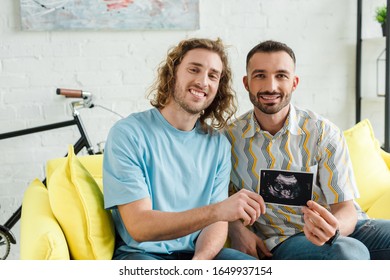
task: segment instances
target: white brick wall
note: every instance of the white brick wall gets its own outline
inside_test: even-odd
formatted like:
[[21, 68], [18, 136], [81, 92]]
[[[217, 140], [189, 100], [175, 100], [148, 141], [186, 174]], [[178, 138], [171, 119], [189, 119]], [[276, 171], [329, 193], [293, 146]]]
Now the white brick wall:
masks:
[[[240, 114], [252, 107], [242, 86], [241, 79], [244, 74], [246, 53], [258, 42], [267, 39], [283, 40], [295, 50], [298, 62], [297, 69], [301, 82], [298, 89], [294, 94], [294, 102], [300, 106], [310, 108], [328, 117], [343, 129], [354, 124], [354, 99], [356, 24], [356, 0], [323, 0], [319, 1], [299, 0], [216, 0], [212, 1], [200, 0], [200, 29], [192, 31], [120, 31], [116, 32], [98, 31], [25, 32], [20, 29], [19, 1], [1, 0], [0, 5], [0, 133], [70, 119], [68, 101], [55, 95], [55, 88], [60, 87], [82, 89], [93, 93], [97, 102], [123, 115], [149, 108], [149, 104], [145, 97], [145, 92], [154, 78], [157, 65], [166, 56], [167, 49], [182, 39], [195, 36], [215, 38], [220, 37], [231, 47], [229, 51], [234, 72], [234, 84], [238, 97]], [[21, 203], [24, 190], [33, 178], [44, 178], [44, 164], [47, 159], [64, 155], [68, 143], [74, 142], [78, 134], [72, 129], [67, 128], [40, 134], [5, 140], [0, 142], [0, 224], [4, 224]], [[118, 117], [100, 108], [91, 110], [83, 109], [81, 114], [93, 143], [103, 141], [109, 129]], [[380, 26], [373, 21], [373, 12], [377, 4], [385, 1], [376, 0], [365, 4], [364, 37], [380, 36]], [[383, 134], [383, 119], [376, 106], [375, 111], [368, 113], [378, 134]], [[10, 259], [19, 259], [19, 244], [12, 247]], [[19, 242], [19, 222], [12, 230]]]

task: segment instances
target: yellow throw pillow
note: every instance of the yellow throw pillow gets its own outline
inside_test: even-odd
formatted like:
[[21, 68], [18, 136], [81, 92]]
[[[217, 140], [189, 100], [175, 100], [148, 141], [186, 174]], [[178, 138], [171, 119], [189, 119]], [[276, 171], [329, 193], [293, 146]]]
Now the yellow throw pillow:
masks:
[[69, 260], [70, 258], [67, 243], [64, 235], [60, 227], [51, 210], [47, 190], [40, 180], [35, 179], [29, 186], [24, 193], [21, 216], [20, 249], [20, 258], [23, 260]]
[[[102, 183], [102, 173], [103, 157], [102, 153], [97, 155], [87, 155], [79, 156], [77, 157], [80, 162], [87, 170], [92, 176], [97, 183], [101, 191], [103, 190]], [[63, 157], [60, 158], [57, 158], [47, 161], [46, 168], [47, 183], [49, 186], [50, 182], [51, 174], [67, 159]]]
[[364, 211], [368, 211], [375, 201], [381, 197], [386, 191], [390, 189], [390, 172], [384, 160], [381, 155], [381, 151], [379, 144], [374, 135], [372, 127], [369, 121], [367, 119], [358, 123], [354, 126], [344, 132], [353, 166], [355, 176], [360, 194], [360, 198], [356, 200]]
[[97, 155], [92, 155], [82, 156], [78, 157], [78, 158], [82, 164], [88, 171], [92, 176], [98, 185], [101, 191], [103, 192], [102, 181], [102, 177], [103, 169], [102, 171], [103, 165], [103, 157], [102, 153]]
[[48, 187], [50, 203], [54, 214], [61, 226], [68, 242], [70, 253], [72, 259], [111, 259], [114, 250], [115, 238], [115, 234], [114, 227], [110, 211], [105, 210], [103, 204], [103, 195], [96, 182], [74, 154], [73, 147], [69, 146], [68, 155], [64, 163], [57, 167], [51, 175]]

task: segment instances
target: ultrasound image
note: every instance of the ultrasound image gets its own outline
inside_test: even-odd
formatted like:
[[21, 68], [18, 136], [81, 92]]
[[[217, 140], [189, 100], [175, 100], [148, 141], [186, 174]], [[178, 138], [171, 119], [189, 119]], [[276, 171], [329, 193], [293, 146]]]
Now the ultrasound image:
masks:
[[312, 198], [312, 192], [313, 174], [305, 172], [298, 172], [275, 170], [262, 170], [260, 173], [260, 194], [266, 202], [280, 204], [294, 205], [299, 206], [306, 205], [306, 202]]

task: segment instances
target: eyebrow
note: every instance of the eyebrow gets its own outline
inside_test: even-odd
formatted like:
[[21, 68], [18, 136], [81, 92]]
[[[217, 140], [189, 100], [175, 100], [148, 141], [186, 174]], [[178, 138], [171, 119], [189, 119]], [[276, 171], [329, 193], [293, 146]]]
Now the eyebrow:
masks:
[[[261, 73], [265, 73], [268, 71], [261, 69], [256, 69], [250, 74], [254, 75], [253, 74]], [[275, 72], [278, 73], [291, 74], [291, 72], [287, 70], [283, 69], [280, 69]]]
[[[189, 66], [190, 65], [201, 67], [204, 67], [204, 65], [200, 63], [196, 62], [189, 62]], [[215, 73], [219, 75], [221, 75], [221, 71], [218, 70], [214, 68], [211, 68], [211, 72]]]

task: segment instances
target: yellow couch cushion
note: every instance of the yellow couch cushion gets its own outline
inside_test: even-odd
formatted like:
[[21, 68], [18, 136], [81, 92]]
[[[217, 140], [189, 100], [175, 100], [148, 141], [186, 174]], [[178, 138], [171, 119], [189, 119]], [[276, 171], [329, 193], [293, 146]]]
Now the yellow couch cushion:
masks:
[[390, 173], [389, 169], [381, 155], [381, 150], [378, 142], [374, 135], [372, 127], [369, 121], [367, 119], [358, 123], [354, 126], [344, 132], [353, 166], [355, 176], [360, 194], [360, 198], [356, 200], [362, 208], [363, 210], [367, 212], [373, 204], [376, 201], [383, 195], [390, 190]]
[[390, 189], [389, 189], [376, 201], [375, 201], [373, 205], [368, 209], [367, 214], [370, 217], [378, 219], [390, 219]]
[[67, 243], [60, 227], [51, 210], [49, 201], [48, 192], [46, 188], [39, 179], [35, 179], [26, 190], [24, 194], [22, 207], [21, 220], [20, 245], [20, 258], [23, 260], [63, 260], [70, 259]]
[[58, 167], [53, 171], [48, 182], [48, 187], [50, 203], [54, 214], [62, 228], [68, 243], [70, 254], [72, 259], [111, 259], [113, 253], [115, 241], [115, 233], [110, 211], [105, 210], [103, 204], [103, 195], [98, 185], [92, 176], [86, 169], [74, 153], [72, 145], [70, 145], [68, 155]]

